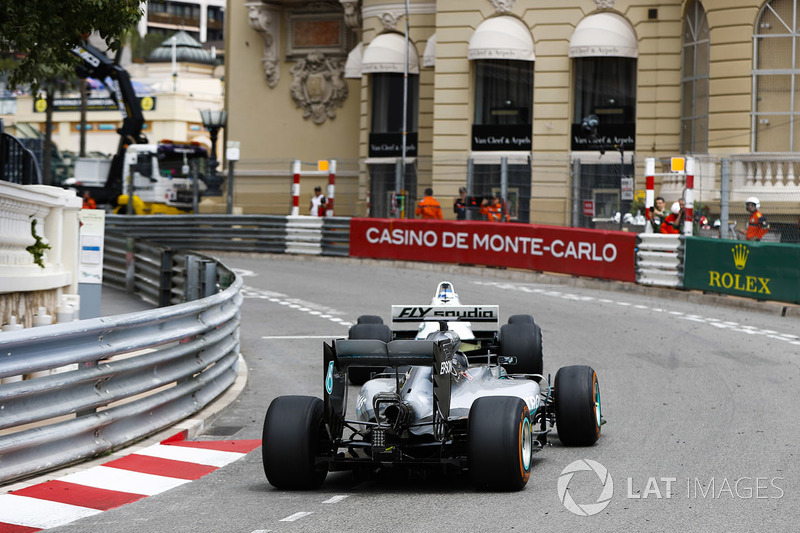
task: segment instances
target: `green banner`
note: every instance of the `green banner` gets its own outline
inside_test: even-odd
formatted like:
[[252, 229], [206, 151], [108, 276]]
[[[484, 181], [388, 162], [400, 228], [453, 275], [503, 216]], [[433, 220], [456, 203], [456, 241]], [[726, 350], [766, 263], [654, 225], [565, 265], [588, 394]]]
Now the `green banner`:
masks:
[[800, 246], [793, 244], [770, 243], [688, 237], [685, 242], [684, 278], [683, 282], [684, 288], [724, 293], [762, 300], [773, 300], [800, 303]]

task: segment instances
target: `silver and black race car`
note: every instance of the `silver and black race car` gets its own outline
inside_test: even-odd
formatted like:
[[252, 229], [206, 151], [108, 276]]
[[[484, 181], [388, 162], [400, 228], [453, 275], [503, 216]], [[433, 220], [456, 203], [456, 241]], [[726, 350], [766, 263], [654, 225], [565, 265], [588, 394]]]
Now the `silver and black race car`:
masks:
[[[533, 453], [542, 448], [554, 426], [561, 442], [568, 446], [590, 446], [599, 439], [602, 423], [599, 386], [596, 372], [588, 366], [561, 367], [552, 382], [542, 374], [542, 332], [531, 315], [513, 315], [499, 328], [499, 308], [495, 305], [462, 306], [451, 282], [440, 282], [430, 305], [392, 305], [393, 331], [377, 316], [364, 314], [350, 330], [348, 337], [324, 344], [324, 398], [285, 395], [274, 400], [267, 411], [263, 431], [263, 467], [269, 483], [279, 489], [308, 489], [320, 486], [329, 471], [354, 470], [375, 470], [385, 467], [429, 467], [467, 473], [478, 489], [521, 490], [530, 477]], [[355, 402], [355, 417], [347, 418], [348, 381], [361, 387]]]

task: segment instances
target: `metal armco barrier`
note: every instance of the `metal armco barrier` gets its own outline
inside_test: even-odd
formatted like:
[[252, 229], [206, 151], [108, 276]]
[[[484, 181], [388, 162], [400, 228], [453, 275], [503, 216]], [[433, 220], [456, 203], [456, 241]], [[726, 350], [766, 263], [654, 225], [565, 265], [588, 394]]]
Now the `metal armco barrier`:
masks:
[[[3, 333], [0, 337], [0, 377], [26, 375], [34, 372], [51, 371], [49, 375], [0, 385], [0, 483], [30, 476], [119, 448], [173, 424], [202, 409], [232, 384], [236, 378], [239, 355], [239, 334], [242, 280], [224, 266], [196, 253], [182, 254], [183, 270], [189, 274], [178, 291], [188, 290], [187, 299], [212, 293], [199, 299], [159, 309]], [[165, 255], [152, 256], [157, 246], [135, 240], [133, 248], [143, 255], [135, 260], [149, 266], [133, 273], [134, 286], [159, 288], [158, 279], [168, 273], [159, 266]], [[162, 290], [139, 289], [141, 296], [163, 299]], [[130, 280], [119, 272], [121, 263], [113, 259], [116, 283]], [[213, 263], [215, 267], [202, 269], [187, 266], [191, 262]]]
[[800, 302], [800, 246], [792, 244], [729, 240], [698, 238], [686, 238], [684, 278], [684, 288], [723, 293], [762, 300], [775, 300], [796, 303]]
[[170, 215], [128, 216], [119, 215], [106, 217], [106, 230], [130, 237], [142, 238], [167, 247], [185, 247], [189, 245], [196, 250], [284, 253], [345, 256], [349, 255], [349, 235], [350, 219], [342, 217], [318, 217], [300, 216], [294, 217], [263, 215]]
[[636, 269], [636, 280], [637, 284], [656, 286], [679, 288], [683, 286], [683, 248], [684, 237], [680, 235], [654, 234], [641, 233], [637, 238]]

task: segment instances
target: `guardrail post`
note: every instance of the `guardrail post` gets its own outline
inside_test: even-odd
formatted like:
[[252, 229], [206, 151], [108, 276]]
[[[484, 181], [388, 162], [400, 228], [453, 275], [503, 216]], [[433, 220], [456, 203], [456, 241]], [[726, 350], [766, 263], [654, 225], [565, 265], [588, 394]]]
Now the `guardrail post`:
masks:
[[200, 275], [199, 258], [192, 255], [185, 255], [186, 259], [185, 263], [186, 267], [186, 276], [185, 299], [187, 301], [192, 301], [199, 298], [200, 288]]
[[720, 181], [721, 185], [720, 192], [720, 239], [728, 239], [729, 223], [730, 184], [731, 170], [730, 159], [724, 157], [721, 161], [721, 168]]
[[130, 237], [126, 237], [126, 260], [125, 283], [125, 289], [128, 294], [133, 294], [135, 290], [135, 249], [136, 243], [135, 238]]
[[217, 273], [216, 262], [211, 260], [202, 260], [203, 276], [203, 289], [202, 293], [203, 297], [207, 297], [217, 293]]
[[172, 282], [172, 250], [164, 249], [161, 254], [161, 261], [159, 287], [159, 299], [158, 303], [159, 307], [163, 307], [171, 305]]

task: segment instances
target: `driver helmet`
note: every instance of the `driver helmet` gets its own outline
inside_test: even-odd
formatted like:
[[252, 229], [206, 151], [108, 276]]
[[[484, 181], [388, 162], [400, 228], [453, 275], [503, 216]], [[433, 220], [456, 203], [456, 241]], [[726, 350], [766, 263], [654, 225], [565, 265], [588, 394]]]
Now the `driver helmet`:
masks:
[[436, 295], [432, 303], [436, 304], [459, 303], [459, 299], [457, 294], [454, 289], [453, 285], [449, 282], [441, 282], [437, 288]]
[[458, 351], [452, 358], [453, 365], [453, 369], [454, 373], [459, 373], [463, 372], [467, 370], [469, 366], [469, 362], [467, 356], [462, 352]]
[[754, 204], [756, 209], [760, 209], [760, 203], [758, 198], [756, 197], [748, 197], [745, 202], [746, 207], [749, 204]]

